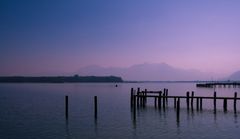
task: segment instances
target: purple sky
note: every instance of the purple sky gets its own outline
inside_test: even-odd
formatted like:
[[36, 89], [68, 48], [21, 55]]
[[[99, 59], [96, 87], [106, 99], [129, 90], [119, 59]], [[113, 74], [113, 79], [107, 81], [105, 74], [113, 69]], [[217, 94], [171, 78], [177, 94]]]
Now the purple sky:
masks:
[[111, 67], [126, 67], [136, 64], [148, 62], [149, 63], [160, 63], [164, 62], [175, 67], [186, 69], [197, 69], [204, 72], [212, 72], [227, 75], [240, 69], [240, 13], [240, 0], [153, 0], [149, 1], [143, 0], [76, 0], [72, 1], [50, 0], [0, 0], [0, 75], [36, 75], [65, 72], [68, 73], [76, 71], [82, 67], [90, 65], [97, 65]]

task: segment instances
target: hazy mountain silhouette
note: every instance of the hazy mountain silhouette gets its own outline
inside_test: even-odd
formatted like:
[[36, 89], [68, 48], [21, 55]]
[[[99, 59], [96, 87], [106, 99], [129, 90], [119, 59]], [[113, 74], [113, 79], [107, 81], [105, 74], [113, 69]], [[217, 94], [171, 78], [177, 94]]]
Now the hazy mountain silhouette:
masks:
[[227, 79], [230, 80], [236, 80], [240, 81], [240, 71], [236, 71], [238, 72], [235, 72], [228, 77]]
[[106, 76], [110, 75], [119, 76], [123, 78], [124, 80], [143, 81], [164, 81], [168, 80], [172, 81], [181, 80], [210, 80], [212, 74], [208, 73], [204, 73], [197, 70], [186, 70], [178, 68], [173, 67], [165, 63], [155, 64], [144, 63], [144, 64], [133, 65], [133, 66], [126, 68], [119, 68], [113, 67], [107, 68], [95, 65], [90, 66], [80, 69], [77, 73], [77, 74], [87, 76], [93, 75], [96, 76]]

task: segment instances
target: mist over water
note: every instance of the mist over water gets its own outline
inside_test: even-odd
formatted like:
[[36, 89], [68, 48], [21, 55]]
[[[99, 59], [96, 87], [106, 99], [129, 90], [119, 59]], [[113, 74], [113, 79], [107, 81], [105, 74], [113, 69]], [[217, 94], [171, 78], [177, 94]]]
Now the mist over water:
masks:
[[[140, 138], [140, 139], [155, 138], [218, 138], [222, 139], [227, 138], [238, 138], [240, 106], [240, 103], [237, 103], [237, 113], [234, 115], [232, 102], [228, 100], [228, 113], [224, 112], [222, 106], [223, 102], [217, 99], [217, 114], [213, 113], [213, 103], [211, 100], [207, 101], [203, 100], [203, 111], [196, 111], [196, 106], [194, 102], [194, 111], [187, 111], [185, 98], [181, 100], [180, 118], [180, 122], [176, 122], [176, 111], [173, 105], [173, 100], [169, 99], [168, 105], [165, 111], [154, 108], [154, 100], [149, 98], [145, 109], [138, 109], [136, 115], [136, 120], [133, 119], [130, 107], [130, 89], [139, 87], [150, 90], [161, 90], [164, 88], [169, 88], [169, 96], [174, 95], [185, 96], [187, 91], [195, 91], [195, 96], [213, 96], [214, 89], [212, 88], [196, 88], [194, 83], [120, 83], [117, 88], [114, 83], [78, 83], [70, 84], [0, 84], [0, 124], [0, 139], [13, 139], [17, 138], [30, 139], [34, 138], [38, 139], [47, 138], [71, 139], [78, 138], [131, 138]], [[233, 97], [234, 92], [240, 92], [240, 88], [215, 88], [217, 92], [217, 96], [224, 96]], [[65, 115], [64, 101], [65, 95], [69, 95], [69, 118], [66, 122]], [[98, 96], [98, 119], [94, 118], [93, 96]]]

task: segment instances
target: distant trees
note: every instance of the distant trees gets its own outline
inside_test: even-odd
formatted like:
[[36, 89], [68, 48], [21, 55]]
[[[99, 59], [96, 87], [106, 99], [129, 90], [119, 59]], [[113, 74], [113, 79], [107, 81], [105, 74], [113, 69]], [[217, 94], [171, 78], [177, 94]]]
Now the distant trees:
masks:
[[56, 83], [73, 82], [123, 82], [122, 78], [121, 77], [111, 76], [80, 76], [76, 74], [77, 75], [71, 76], [64, 76], [44, 77], [30, 77], [18, 76], [4, 77], [0, 77], [0, 83], [27, 83], [25, 82], [34, 83]]

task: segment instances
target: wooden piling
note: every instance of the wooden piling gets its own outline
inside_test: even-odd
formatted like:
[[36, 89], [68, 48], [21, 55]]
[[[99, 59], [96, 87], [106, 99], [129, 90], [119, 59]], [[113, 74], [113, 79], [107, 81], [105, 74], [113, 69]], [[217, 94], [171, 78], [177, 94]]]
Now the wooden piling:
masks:
[[174, 97], [174, 108], [176, 108], [176, 97]]
[[146, 106], [147, 102], [147, 89], [145, 89], [144, 96], [144, 108]]
[[166, 101], [166, 105], [168, 105], [168, 89], [164, 88], [165, 90], [165, 95]]
[[137, 91], [138, 92], [140, 92], [140, 88], [138, 86]]
[[68, 96], [65, 96], [65, 118], [68, 119]]
[[200, 99], [200, 110], [202, 110], [202, 96]]
[[186, 95], [187, 99], [186, 97], [187, 108], [189, 111], [189, 92], [187, 92]]
[[236, 113], [236, 106], [237, 96], [237, 92], [235, 92], [234, 95], [234, 113]]
[[94, 96], [94, 115], [96, 119], [98, 115], [98, 109], [97, 96]]
[[194, 91], [192, 91], [191, 102], [191, 107], [193, 110], [193, 106], [194, 96]]
[[225, 97], [223, 103], [224, 112], [228, 111], [227, 110], [227, 99]]
[[166, 95], [164, 91], [163, 96], [163, 109], [165, 109], [165, 102], [166, 104], [165, 99], [166, 101], [165, 96]]
[[214, 104], [214, 113], [216, 113], [216, 92], [214, 92], [214, 100], [213, 98]]
[[162, 92], [160, 90], [158, 100], [158, 106], [160, 110], [161, 108], [161, 98]]

